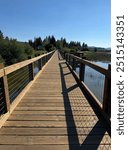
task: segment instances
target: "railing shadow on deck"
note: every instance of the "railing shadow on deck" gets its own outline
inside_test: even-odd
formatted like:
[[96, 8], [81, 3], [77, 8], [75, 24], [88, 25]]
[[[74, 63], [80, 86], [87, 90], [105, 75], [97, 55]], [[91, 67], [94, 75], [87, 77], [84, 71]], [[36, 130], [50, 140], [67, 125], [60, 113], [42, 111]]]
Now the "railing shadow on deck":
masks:
[[[66, 86], [66, 82], [64, 73], [63, 69], [68, 65], [64, 62], [60, 62], [59, 64], [60, 70], [61, 79], [62, 87], [63, 100], [64, 100], [65, 113], [67, 126], [68, 137], [69, 145], [69, 149], [72, 150], [86, 150], [84, 149], [91, 150], [97, 150], [106, 132], [110, 133], [109, 132], [107, 129], [108, 128], [103, 128], [100, 130], [98, 130], [98, 136], [94, 136], [94, 135], [97, 131], [97, 127], [102, 126], [103, 124], [102, 119], [101, 121], [99, 117], [99, 121], [95, 122], [97, 123], [92, 127], [92, 129], [88, 135], [85, 135], [85, 139], [82, 144], [79, 143], [79, 139], [75, 122], [73, 115], [73, 113], [69, 97], [68, 93], [78, 87], [78, 84], [76, 84], [68, 88]], [[95, 113], [99, 113], [95, 110], [94, 109]]]

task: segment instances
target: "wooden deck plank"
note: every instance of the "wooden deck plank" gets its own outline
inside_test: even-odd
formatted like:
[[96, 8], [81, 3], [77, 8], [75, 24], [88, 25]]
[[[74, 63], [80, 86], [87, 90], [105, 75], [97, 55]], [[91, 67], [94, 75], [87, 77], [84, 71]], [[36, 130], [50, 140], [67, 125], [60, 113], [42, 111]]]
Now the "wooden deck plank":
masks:
[[[37, 150], [35, 149], [40, 150], [70, 150], [70, 149], [69, 145], [51, 145], [53, 146], [45, 145], [0, 145], [0, 149], [5, 150], [10, 150], [10, 146], [12, 149], [13, 150]], [[95, 149], [99, 150], [109, 150], [111, 149], [110, 145], [105, 144], [107, 145], [102, 144], [104, 145], [98, 145], [100, 146], [94, 145], [85, 145], [79, 149], [82, 150], [87, 150], [85, 149], [90, 150], [97, 150]], [[72, 145], [72, 149], [75, 150], [80, 150], [77, 148], [80, 148], [76, 145]], [[98, 149], [97, 148], [98, 146]]]
[[[29, 144], [27, 145], [36, 144], [42, 144], [40, 145], [45, 144], [45, 145], [58, 144], [69, 144], [68, 137], [69, 136], [9, 136], [3, 135], [1, 136], [0, 137], [1, 141], [0, 139], [1, 144], [18, 144], [16, 145], [21, 144]], [[91, 136], [90, 139], [92, 140], [88, 140], [86, 143], [87, 145], [96, 144], [98, 143], [98, 139], [100, 138], [100, 135], [94, 135], [96, 136]], [[110, 144], [110, 140], [108, 136], [109, 135], [104, 135], [103, 139], [102, 139], [100, 144]], [[71, 137], [72, 139], [71, 144], [76, 145], [75, 136], [72, 135]], [[80, 136], [80, 138], [84, 140], [85, 138], [86, 140], [86, 136]]]
[[[29, 120], [27, 121], [32, 120], [46, 120], [44, 121], [49, 120], [56, 120], [57, 121], [66, 120], [66, 117], [63, 115], [64, 116], [60, 115], [48, 115], [50, 116], [44, 115], [32, 115], [34, 114], [30, 115], [22, 114], [18, 115], [14, 114], [16, 115], [11, 115], [8, 120], [12, 121], [15, 120], [15, 121], [18, 120], [16, 121], [20, 120], [24, 120], [22, 121], [27, 120], [25, 121]], [[82, 121], [85, 120], [83, 121], [90, 120], [98, 120], [97, 116], [93, 115], [89, 116], [84, 116], [86, 115], [80, 116], [77, 115], [72, 117], [74, 117], [74, 120]], [[70, 120], [70, 119], [71, 118], [67, 119]]]
[[[54, 128], [34, 128], [34, 127], [32, 128], [28, 127], [30, 128], [21, 127], [23, 128], [10, 127], [8, 128], [2, 128], [0, 132], [1, 135], [16, 135], [14, 136], [19, 135], [17, 136], [24, 135], [31, 136], [38, 135], [42, 136], [51, 135], [57, 136], [58, 135], [63, 135], [68, 136], [69, 132], [68, 134], [67, 128], [56, 128], [58, 127]], [[92, 128], [88, 128], [90, 127], [86, 128], [77, 128], [77, 134], [80, 135], [87, 136], [90, 132]], [[98, 128], [98, 126], [94, 132], [94, 136], [97, 135], [102, 135], [102, 131], [106, 129], [102, 128]], [[72, 128], [70, 128], [70, 135], [76, 135], [77, 137], [76, 133], [73, 132]], [[106, 135], [109, 135], [107, 134], [109, 133], [105, 132]]]
[[[49, 110], [47, 111], [52, 110], [60, 110], [64, 111], [65, 110], [64, 106], [63, 106], [58, 107], [60, 106], [56, 107], [55, 105], [50, 107], [40, 106], [41, 105], [34, 107], [25, 106], [27, 107], [23, 106], [25, 107], [20, 106], [22, 107], [17, 107], [16, 110], [29, 110], [27, 111], [32, 110], [36, 111], [37, 109], [37, 111], [40, 110]], [[86, 111], [90, 109], [91, 112], [91, 108], [86, 107], [82, 107], [76, 108], [78, 107], [72, 107], [74, 108], [67, 107], [66, 110], [70, 111], [71, 110], [76, 111], [74, 110], [79, 111]]]
[[111, 150], [111, 139], [108, 133], [108, 128], [104, 122], [97, 117], [96, 112], [96, 108], [92, 108], [88, 101], [83, 94], [66, 64], [63, 60], [58, 60], [58, 56], [57, 52], [56, 52], [42, 73], [37, 79], [30, 89], [25, 95], [22, 100], [13, 112], [4, 125], [0, 130], [0, 149], [5, 150], [10, 150], [10, 148], [14, 150], [36, 150], [34, 149], [43, 150], [86, 150], [96, 150], [94, 149], [103, 150]]
[[[27, 101], [25, 102], [23, 102], [18, 105], [19, 107], [26, 106], [39, 106], [40, 105], [49, 107], [47, 106], [54, 106], [52, 105], [61, 106], [63, 105], [64, 106], [63, 100], [57, 100], [59, 101], [55, 100], [57, 101], [49, 100], [40, 100], [42, 101], [34, 100], [36, 101], [32, 101], [28, 103]], [[81, 106], [85, 107], [90, 106], [86, 101], [83, 105], [83, 102], [80, 100], [69, 100], [73, 103], [71, 104], [75, 104], [73, 105], [77, 104], [75, 105], [79, 107], [80, 106]], [[65, 104], [67, 103], [69, 102], [65, 102]]]
[[[22, 110], [16, 111], [16, 110], [11, 114], [23, 114], [27, 115], [31, 114], [35, 115], [39, 114], [37, 115], [64, 115], [65, 117], [65, 111], [60, 110], [62, 111], [58, 110], [57, 112], [57, 110], [51, 111], [53, 110], [49, 111], [51, 110], [37, 110], [39, 111], [35, 110], [26, 111], [28, 110], [25, 111], [25, 110], [20, 111]], [[77, 110], [78, 111], [74, 111], [72, 112], [75, 117], [75, 115], [82, 116], [86, 115], [90, 116], [95, 115], [94, 111], [91, 111], [87, 110], [85, 115], [85, 111]], [[67, 116], [72, 116], [72, 114], [70, 114], [70, 111], [66, 110]]]
[[[46, 128], [53, 127], [67, 127], [67, 125], [66, 121], [50, 121], [52, 120], [48, 121], [50, 120], [44, 121], [40, 120], [32, 121], [25, 121], [21, 120], [23, 121], [6, 121], [5, 125], [3, 126], [8, 127], [40, 127], [38, 128], [44, 127], [48, 127]], [[75, 124], [75, 126], [81, 128], [79, 127], [83, 127], [85, 126], [90, 128], [91, 127], [93, 128], [97, 122], [97, 120], [86, 120], [86, 122], [81, 121], [80, 123], [80, 121], [76, 121]], [[71, 128], [69, 127], [73, 128], [74, 127], [74, 123], [70, 120], [68, 121], [69, 123], [68, 127]], [[98, 124], [97, 127], [101, 127], [102, 129], [103, 125], [104, 124]]]

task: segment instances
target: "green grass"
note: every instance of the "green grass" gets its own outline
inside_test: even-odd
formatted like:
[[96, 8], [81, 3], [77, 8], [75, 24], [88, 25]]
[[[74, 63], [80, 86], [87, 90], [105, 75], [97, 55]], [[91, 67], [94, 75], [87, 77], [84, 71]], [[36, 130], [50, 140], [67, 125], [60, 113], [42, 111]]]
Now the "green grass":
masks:
[[85, 53], [84, 51], [84, 56], [85, 56], [87, 60], [96, 61], [111, 61], [111, 54], [107, 52], [96, 52], [90, 51], [86, 51]]

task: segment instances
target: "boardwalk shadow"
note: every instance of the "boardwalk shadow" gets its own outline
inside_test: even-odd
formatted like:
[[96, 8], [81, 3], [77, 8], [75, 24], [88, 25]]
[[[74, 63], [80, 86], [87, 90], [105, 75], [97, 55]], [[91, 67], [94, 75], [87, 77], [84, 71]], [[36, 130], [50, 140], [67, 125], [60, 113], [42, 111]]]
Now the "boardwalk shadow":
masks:
[[[68, 93], [77, 88], [78, 86], [78, 84], [76, 84], [68, 88], [66, 86], [66, 81], [64, 73], [64, 69], [66, 65], [66, 63], [62, 62], [63, 63], [59, 63], [61, 77], [62, 89], [63, 98], [64, 102], [65, 112], [67, 127], [68, 138], [69, 144], [69, 149], [72, 150], [86, 150], [84, 149], [91, 150], [97, 150], [107, 130], [107, 128], [103, 127], [103, 122], [99, 119], [96, 123], [92, 128], [88, 135], [81, 135], [85, 138], [81, 144], [79, 141], [79, 137], [75, 121], [73, 116], [73, 112], [72, 109], [71, 104]], [[99, 129], [98, 131], [96, 130]]]
[[79, 149], [79, 147], [78, 142], [79, 142], [76, 128], [75, 123], [73, 118], [73, 114], [71, 108], [71, 106], [68, 94], [68, 89], [66, 88], [66, 84], [64, 76], [63, 67], [62, 69], [62, 65], [61, 63], [59, 64], [61, 76], [62, 90], [63, 97], [65, 110], [66, 119], [67, 127], [68, 137], [70, 150], [74, 150], [73, 146], [72, 148], [73, 143], [76, 144], [76, 148]]

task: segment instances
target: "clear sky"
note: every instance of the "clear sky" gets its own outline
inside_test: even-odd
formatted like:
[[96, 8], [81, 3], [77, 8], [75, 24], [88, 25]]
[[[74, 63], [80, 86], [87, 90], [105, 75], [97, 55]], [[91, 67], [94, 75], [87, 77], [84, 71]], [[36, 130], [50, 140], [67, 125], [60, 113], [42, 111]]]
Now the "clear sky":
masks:
[[13, 38], [17, 38], [17, 40], [23, 41], [27, 41], [30, 39], [35, 39], [33, 38], [41, 36], [42, 39], [49, 35], [54, 35], [58, 39], [65, 37], [68, 41], [73, 40], [87, 43], [89, 46], [93, 46], [110, 47], [111, 45], [111, 12], [110, 7], [111, 9], [111, 0], [0, 0], [0, 29], [5, 35]]

